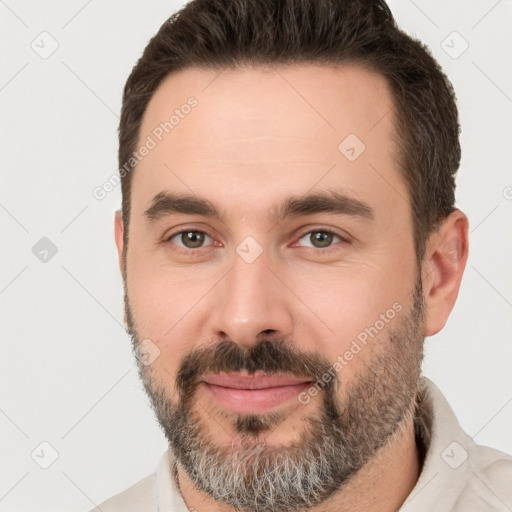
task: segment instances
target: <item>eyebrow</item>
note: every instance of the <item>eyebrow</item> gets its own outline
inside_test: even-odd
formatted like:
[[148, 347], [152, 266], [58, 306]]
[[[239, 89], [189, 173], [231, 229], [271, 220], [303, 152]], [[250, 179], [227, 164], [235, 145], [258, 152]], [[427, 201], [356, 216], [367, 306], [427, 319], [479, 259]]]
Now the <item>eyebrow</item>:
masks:
[[[335, 191], [315, 193], [302, 196], [293, 196], [286, 199], [279, 205], [274, 205], [270, 210], [270, 219], [275, 222], [280, 222], [286, 219], [300, 216], [311, 215], [318, 213], [329, 213], [371, 220], [375, 218], [375, 212], [369, 205], [357, 199]], [[149, 207], [145, 210], [144, 215], [150, 222], [154, 222], [163, 217], [176, 214], [200, 215], [217, 219], [222, 221], [222, 215], [218, 208], [210, 201], [192, 194], [172, 193], [162, 191], [153, 198]]]

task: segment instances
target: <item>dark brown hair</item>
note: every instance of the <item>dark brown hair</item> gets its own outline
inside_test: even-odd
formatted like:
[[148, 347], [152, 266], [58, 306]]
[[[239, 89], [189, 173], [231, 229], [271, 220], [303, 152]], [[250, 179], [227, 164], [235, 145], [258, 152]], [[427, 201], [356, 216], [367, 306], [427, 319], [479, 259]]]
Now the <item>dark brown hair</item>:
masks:
[[149, 101], [162, 80], [170, 73], [194, 66], [210, 69], [237, 68], [248, 64], [257, 65], [307, 63], [334, 65], [349, 63], [360, 64], [384, 77], [388, 81], [394, 102], [397, 148], [401, 170], [408, 188], [413, 219], [416, 255], [421, 261], [428, 237], [441, 221], [454, 210], [455, 192], [455, 175], [460, 163], [459, 124], [455, 97], [451, 84], [425, 45], [406, 34], [398, 28], [388, 7], [383, 0], [193, 0], [169, 18], [150, 41], [125, 84], [119, 132], [119, 161], [122, 189], [122, 212], [125, 225], [125, 249], [127, 245], [130, 207], [131, 172], [126, 172], [128, 162], [136, 150], [142, 118]]

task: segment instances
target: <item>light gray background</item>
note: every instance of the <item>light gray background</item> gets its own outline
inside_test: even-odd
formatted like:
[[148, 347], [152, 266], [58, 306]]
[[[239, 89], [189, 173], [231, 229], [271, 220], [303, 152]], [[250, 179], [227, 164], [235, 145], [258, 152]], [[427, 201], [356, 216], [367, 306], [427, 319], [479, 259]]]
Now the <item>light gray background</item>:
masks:
[[[0, 405], [1, 450], [0, 511], [84, 511], [152, 472], [166, 445], [141, 390], [123, 322], [122, 286], [113, 239], [113, 213], [120, 205], [119, 187], [100, 202], [91, 193], [116, 171], [117, 129], [122, 85], [151, 35], [182, 3], [174, 1], [30, 1], [0, 0], [1, 73], [0, 77], [1, 165], [0, 217], [3, 249], [0, 270], [0, 299], [2, 310], [1, 400]], [[401, 26], [427, 43], [453, 82], [459, 99], [462, 128], [463, 157], [458, 184], [457, 205], [468, 214], [471, 223], [470, 256], [458, 303], [444, 331], [426, 342], [425, 374], [435, 381], [449, 399], [464, 429], [479, 442], [512, 453], [512, 375], [511, 318], [512, 296], [511, 247], [512, 193], [511, 158], [512, 69], [511, 0], [393, 0], [390, 4]], [[59, 248], [57, 254], [44, 264], [32, 252], [33, 245], [46, 236]], [[44, 60], [31, 46], [41, 53], [50, 51], [53, 37], [59, 48]], [[52, 461], [53, 449], [60, 455], [47, 470], [38, 466]], [[453, 58], [464, 48], [463, 37], [470, 47], [457, 58]]]

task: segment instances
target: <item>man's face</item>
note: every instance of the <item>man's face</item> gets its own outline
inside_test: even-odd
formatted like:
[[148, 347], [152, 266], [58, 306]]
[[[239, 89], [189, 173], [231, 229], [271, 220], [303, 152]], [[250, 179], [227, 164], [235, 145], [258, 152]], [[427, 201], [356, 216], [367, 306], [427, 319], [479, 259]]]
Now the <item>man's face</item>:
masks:
[[[126, 314], [136, 348], [149, 349], [151, 365], [140, 364], [141, 375], [174, 452], [197, 486], [218, 500], [251, 510], [264, 510], [268, 499], [242, 501], [256, 481], [284, 493], [291, 510], [324, 500], [375, 454], [411, 412], [419, 375], [423, 339], [421, 298], [408, 193], [397, 162], [391, 97], [384, 79], [360, 68], [348, 66], [333, 68], [303, 65], [271, 70], [248, 68], [221, 72], [189, 69], [170, 75], [154, 94], [145, 113], [138, 144], [155, 141], [132, 175], [131, 213], [126, 261]], [[180, 121], [166, 134], [161, 125], [192, 96], [198, 105], [180, 111]], [[285, 474], [289, 486], [270, 481], [288, 459], [304, 473]], [[305, 473], [314, 460], [323, 460], [322, 474]], [[311, 492], [300, 492], [302, 476], [313, 482]], [[225, 495], [217, 487], [226, 487], [229, 476], [232, 487]], [[295, 485], [296, 502], [289, 502]]]

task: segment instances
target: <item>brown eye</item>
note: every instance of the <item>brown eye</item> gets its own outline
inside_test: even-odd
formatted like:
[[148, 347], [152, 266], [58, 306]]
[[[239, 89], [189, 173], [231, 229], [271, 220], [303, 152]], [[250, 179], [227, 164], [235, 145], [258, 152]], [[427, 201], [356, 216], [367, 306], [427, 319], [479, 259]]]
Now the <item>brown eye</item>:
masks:
[[187, 249], [195, 249], [203, 247], [204, 243], [209, 240], [210, 244], [212, 240], [211, 237], [204, 232], [198, 231], [188, 230], [190, 231], [183, 231], [176, 234], [169, 238], [169, 241], [171, 241], [180, 247]]
[[299, 240], [299, 244], [309, 247], [320, 249], [328, 247], [342, 240], [341, 237], [329, 231], [322, 231], [313, 231], [306, 234]]

